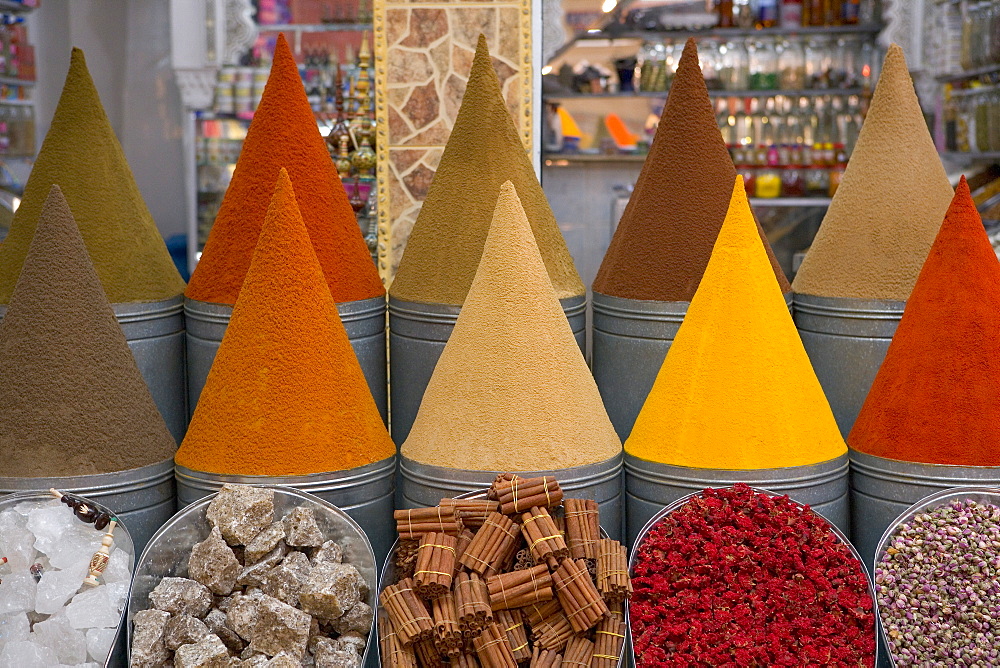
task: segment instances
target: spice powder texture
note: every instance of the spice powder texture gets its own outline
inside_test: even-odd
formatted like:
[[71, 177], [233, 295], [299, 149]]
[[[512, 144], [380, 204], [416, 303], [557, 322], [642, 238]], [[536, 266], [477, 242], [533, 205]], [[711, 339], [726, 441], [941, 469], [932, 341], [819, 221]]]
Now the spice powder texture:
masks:
[[922, 114], [902, 49], [894, 43], [889, 49], [869, 109], [841, 183], [793, 282], [793, 292], [828, 297], [906, 301], [951, 200], [953, 193]]
[[487, 48], [485, 38], [481, 35], [457, 117], [425, 200], [411, 232], [397, 272], [389, 291], [392, 297], [405, 301], [462, 306], [478, 268], [501, 185], [509, 179], [517, 190], [557, 297], [561, 299], [585, 294], [585, 289], [511, 117]]
[[548, 470], [603, 462], [621, 453], [621, 445], [604, 408], [596, 386], [553, 289], [512, 182], [502, 185], [480, 264], [467, 299], [428, 384], [411, 431], [401, 450], [403, 456], [420, 463], [465, 470], [514, 471]]
[[78, 227], [58, 186], [52, 186], [44, 204], [5, 316], [0, 323], [0, 477], [41, 477], [91, 475], [126, 470], [170, 460], [177, 447], [150, 395], [102, 287]]
[[962, 177], [943, 223], [920, 274], [883, 363], [847, 440], [852, 448], [868, 454], [891, 459], [932, 464], [971, 466], [1000, 466], [1000, 263], [992, 248], [964, 177]]
[[700, 286], [624, 446], [627, 453], [642, 459], [670, 465], [729, 470], [775, 468], [816, 464], [842, 456], [848, 451], [794, 325], [750, 213], [742, 178], [737, 176], [730, 206]]
[[[593, 285], [593, 291], [622, 298], [665, 301], [691, 301], [700, 282], [728, 208], [736, 171], [718, 127], [699, 63], [695, 41], [691, 37], [685, 46], [651, 148]], [[783, 292], [791, 289], [758, 225], [758, 231], [773, 271]]]
[[335, 306], [299, 211], [288, 174], [282, 168], [246, 280], [185, 437], [176, 456], [176, 463], [193, 470], [226, 474], [282, 476], [345, 470], [381, 461], [395, 454], [395, 448], [384, 426]]
[[299, 208], [334, 301], [340, 303], [378, 297], [385, 292], [342, 184], [319, 131], [295, 61], [282, 33], [277, 40], [272, 68], [259, 105], [247, 133], [232, 179], [221, 204], [201, 258], [194, 271], [186, 295], [189, 299], [222, 304], [234, 304], [240, 292], [267, 212], [279, 170], [285, 167], [295, 185]]
[[113, 303], [150, 302], [181, 296], [185, 287], [135, 182], [122, 149], [112, 129], [87, 68], [83, 51], [74, 47], [64, 86], [48, 131], [26, 184], [22, 201], [16, 212], [8, 235], [0, 247], [0, 304], [9, 302], [52, 185], [59, 185], [77, 223], [108, 300]]

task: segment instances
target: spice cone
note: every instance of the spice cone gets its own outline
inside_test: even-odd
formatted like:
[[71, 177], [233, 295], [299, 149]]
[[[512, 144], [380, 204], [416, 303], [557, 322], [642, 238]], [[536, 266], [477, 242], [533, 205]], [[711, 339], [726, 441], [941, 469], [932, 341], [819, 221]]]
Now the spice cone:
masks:
[[558, 300], [586, 293], [506, 105], [484, 38], [480, 37], [464, 96], [448, 141], [427, 195], [406, 245], [406, 249], [390, 289], [391, 297], [406, 301], [461, 306], [465, 301], [480, 262], [501, 185], [509, 179], [516, 188]]
[[953, 193], [923, 117], [901, 47], [893, 44], [889, 49], [869, 110], [841, 183], [793, 283], [793, 290], [798, 293], [831, 297], [866, 299], [907, 300], [948, 207]]
[[625, 446], [626, 452], [643, 459], [670, 465], [718, 469], [761, 469], [807, 465], [828, 461], [846, 453], [846, 447], [802, 345], [755, 228], [741, 177], [737, 176], [728, 213], [703, 278]]
[[22, 201], [14, 216], [8, 236], [0, 246], [0, 302], [8, 304], [52, 186], [58, 184], [72, 212], [108, 300], [113, 303], [146, 302], [168, 299], [184, 293], [184, 282], [176, 269], [153, 219], [139, 191], [121, 147], [111, 127], [86, 65], [83, 51], [74, 47], [64, 86], [51, 123], [26, 184]]
[[221, 204], [202, 256], [192, 276], [186, 294], [190, 299], [221, 304], [235, 304], [244, 281], [271, 199], [279, 170], [285, 168], [295, 184], [299, 208], [334, 301], [340, 303], [372, 298], [384, 294], [384, 289], [323, 138], [318, 129], [293, 56], [282, 33], [277, 40], [271, 71], [260, 102], [248, 131], [232, 179]]
[[0, 476], [27, 477], [88, 475], [131, 469], [164, 461], [173, 455], [176, 446], [147, 389], [102, 287], [82, 237], [59, 187], [52, 186], [42, 208], [5, 316], [0, 323]]
[[257, 475], [297, 475], [351, 469], [385, 459], [395, 453], [338, 314], [299, 211], [288, 173], [282, 169], [246, 280], [184, 440], [176, 456], [177, 463], [193, 470], [224, 474]]
[[[695, 40], [691, 37], [685, 46], [651, 148], [593, 285], [595, 292], [630, 299], [669, 301], [690, 301], [698, 287], [728, 209], [736, 171], [718, 126], [699, 63]], [[758, 225], [758, 232], [782, 292], [792, 290]]]
[[898, 460], [962, 466], [1000, 466], [1000, 334], [1000, 292], [1000, 264], [992, 248], [963, 176], [918, 279], [884, 361], [848, 439], [850, 446], [867, 454]]
[[548, 470], [602, 462], [620, 453], [620, 443], [606, 414], [596, 386], [554, 292], [513, 184], [503, 184], [478, 271], [453, 331], [434, 370], [408, 438], [402, 446], [402, 455], [421, 463], [467, 470]]

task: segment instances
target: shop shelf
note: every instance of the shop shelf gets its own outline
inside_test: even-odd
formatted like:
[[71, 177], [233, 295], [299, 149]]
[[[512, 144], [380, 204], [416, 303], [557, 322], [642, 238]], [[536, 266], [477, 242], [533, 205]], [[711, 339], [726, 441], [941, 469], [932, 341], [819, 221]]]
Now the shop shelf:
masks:
[[35, 103], [31, 100], [27, 99], [0, 99], [0, 105], [5, 106], [31, 106]]
[[310, 32], [348, 31], [355, 32], [369, 31], [373, 29], [371, 23], [323, 23], [319, 24], [260, 24], [258, 27], [261, 32], [293, 32], [297, 33]]
[[715, 28], [700, 30], [616, 30], [614, 25], [600, 30], [591, 30], [576, 36], [574, 40], [609, 39], [647, 39], [651, 37], [669, 37], [679, 39], [685, 39], [689, 37], [706, 37], [711, 38], [813, 35], [833, 35], [850, 34], [873, 35], [881, 31], [882, 24], [858, 24], [860, 25], [800, 27], [802, 26], [753, 29], [735, 28]]
[[991, 160], [1000, 161], [1000, 151], [980, 152], [963, 152], [947, 151], [941, 153], [941, 157], [957, 162], [966, 162]]
[[[867, 92], [862, 88], [823, 88], [819, 89], [803, 89], [743, 90], [709, 90], [710, 97], [772, 97], [777, 95], [792, 97], [847, 96], [863, 95]], [[551, 100], [581, 98], [643, 98], [663, 98], [667, 96], [667, 91], [633, 91], [631, 92], [605, 93], [582, 93], [578, 92], [560, 93], [547, 93], [542, 96]]]
[[23, 3], [15, 2], [8, 0], [0, 0], [0, 13], [15, 14], [27, 13], [35, 9], [35, 7], [23, 5]]
[[6, 76], [0, 76], [0, 85], [33, 87], [35, 85], [35, 81]]
[[1000, 73], [1000, 63], [996, 63], [991, 65], [979, 68], [968, 70], [961, 72], [947, 74], [935, 77], [938, 82], [946, 83], [951, 82], [958, 82], [994, 73]]

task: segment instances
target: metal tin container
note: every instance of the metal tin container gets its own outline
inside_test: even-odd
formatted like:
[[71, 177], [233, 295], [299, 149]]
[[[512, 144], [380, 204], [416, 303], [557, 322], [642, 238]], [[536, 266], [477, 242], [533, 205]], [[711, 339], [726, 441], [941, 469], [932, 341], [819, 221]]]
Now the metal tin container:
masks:
[[846, 439], [852, 427], [883, 361], [904, 309], [906, 302], [885, 300], [866, 300], [794, 294], [794, 319], [804, 346], [819, 380], [825, 392], [842, 433]]
[[[590, 465], [554, 470], [528, 472], [514, 471], [524, 477], [552, 476], [557, 479], [567, 497], [584, 498], [597, 501], [600, 509], [601, 525], [611, 538], [618, 540], [622, 534], [622, 456], [618, 455], [606, 461]], [[422, 464], [400, 456], [401, 486], [399, 508], [433, 507], [439, 504], [441, 499], [454, 497], [490, 486], [501, 471], [471, 471]]]
[[627, 529], [626, 536], [628, 545], [633, 545], [650, 518], [654, 516], [665, 506], [706, 488], [728, 487], [740, 482], [753, 486], [762, 486], [777, 494], [787, 494], [798, 503], [806, 504], [835, 525], [842, 531], [848, 531], [850, 521], [848, 467], [848, 454], [816, 465], [769, 469], [739, 470], [702, 469], [667, 465], [643, 460], [626, 453], [624, 457]]
[[[187, 390], [185, 354], [185, 323], [182, 295], [170, 299], [153, 302], [121, 303], [111, 305], [141, 374], [159, 411], [176, 442], [180, 443], [186, 432], [188, 421]], [[0, 321], [5, 314], [8, 306], [0, 304]]]
[[[629, 576], [633, 578], [637, 555], [642, 543], [650, 531], [661, 519], [682, 507], [689, 501], [700, 494], [704, 489], [675, 498], [651, 516], [638, 532], [634, 541], [630, 540], [629, 567]], [[831, 530], [843, 544], [847, 546], [857, 561], [865, 574], [869, 575], [865, 561], [843, 531], [824, 514], [817, 512], [826, 519]], [[632, 644], [630, 617], [626, 615], [628, 637], [626, 643], [632, 665], [635, 665], [635, 656]], [[763, 489], [750, 485], [755, 492], [771, 495], [783, 495], [789, 492], [776, 490], [772, 488]], [[875, 595], [870, 575], [866, 578], [870, 595], [874, 601]], [[812, 510], [817, 510], [812, 504], [804, 503], [793, 498], [799, 505], [809, 505]], [[705, 487], [727, 487], [731, 485], [718, 485], [712, 484]], [[630, 600], [626, 610], [630, 608]], [[879, 656], [876, 652], [876, 662]]]
[[861, 553], [869, 562], [873, 559], [880, 540], [886, 530], [900, 515], [932, 493], [963, 486], [1000, 486], [1000, 467], [967, 467], [906, 462], [869, 455], [850, 449], [852, 538]]
[[[913, 519], [917, 515], [944, 506], [955, 500], [969, 500], [996, 505], [1000, 505], [1000, 488], [977, 486], [971, 486], [939, 490], [921, 499], [908, 507], [888, 525], [877, 544], [872, 562], [871, 575], [874, 579], [878, 565], [884, 556], [892, 537], [898, 529], [900, 525]], [[879, 631], [880, 650], [887, 659], [884, 665], [895, 666], [896, 662], [882, 626], [879, 599], [875, 596], [876, 609]], [[899, 665], [907, 665], [904, 661]]]
[[[132, 621], [136, 613], [149, 608], [148, 596], [163, 577], [186, 577], [191, 548], [209, 536], [210, 527], [206, 518], [207, 507], [215, 495], [213, 494], [188, 506], [179, 512], [153, 536], [136, 564], [127, 612], [128, 645], [130, 649], [132, 636]], [[365, 602], [374, 608], [377, 604], [377, 563], [371, 546], [362, 528], [344, 511], [323, 499], [305, 492], [287, 487], [263, 485], [274, 488], [275, 517], [280, 518], [295, 507], [308, 506], [314, 510], [317, 522], [326, 539], [338, 541], [343, 549], [345, 562], [353, 564], [369, 584], [369, 593]], [[363, 661], [367, 658], [377, 641], [373, 622]]]
[[[390, 296], [388, 303], [392, 419], [391, 430], [393, 441], [399, 446], [406, 440], [420, 405], [424, 391], [458, 317], [460, 310], [458, 306], [401, 301]], [[586, 349], [586, 296], [580, 296], [560, 300], [577, 342], [585, 355]]]
[[266, 486], [281, 485], [308, 492], [341, 509], [362, 527], [371, 543], [378, 563], [385, 557], [395, 537], [395, 527], [392, 521], [394, 505], [396, 466], [396, 455], [382, 461], [349, 470], [298, 476], [255, 476], [225, 475], [194, 471], [178, 465], [175, 470], [178, 493], [178, 505], [182, 508], [218, 491], [226, 483]]
[[[386, 326], [386, 302], [383, 296], [337, 304], [339, 314], [380, 413], [386, 424], [388, 415], [385, 330]], [[232, 314], [233, 306], [199, 301], [185, 298], [184, 304], [187, 326], [187, 374], [189, 411], [193, 414]]]
[[173, 477], [173, 458], [154, 464], [120, 472], [67, 477], [27, 478], [0, 478], [0, 495], [24, 491], [47, 491], [52, 488], [86, 497], [108, 508], [129, 527], [130, 536], [137, 550], [142, 550], [152, 535], [174, 514], [176, 506], [175, 489]]
[[[109, 655], [103, 663], [106, 668], [123, 666], [127, 665], [127, 647], [123, 630], [125, 614], [123, 608], [121, 617]], [[10, 509], [23, 502], [54, 500], [53, 496], [47, 490], [18, 492], [0, 497], [0, 512]], [[130, 571], [134, 573], [136, 558], [136, 546], [124, 522], [119, 522], [115, 528], [113, 549], [125, 551], [131, 555]], [[74, 496], [80, 496], [98, 511], [113, 515], [117, 514], [112, 509], [88, 497], [74, 493]], [[125, 592], [127, 601], [129, 592]], [[67, 491], [61, 488], [57, 488], [61, 491]]]
[[[395, 554], [398, 547], [398, 540], [395, 540], [384, 562], [380, 575], [378, 592], [381, 593], [387, 587], [394, 583], [397, 578], [396, 573]], [[470, 499], [483, 499], [487, 498], [488, 488], [483, 488], [457, 495], [455, 498]], [[619, 659], [619, 668], [626, 668], [626, 653], [632, 651], [627, 640], [623, 645]], [[376, 610], [376, 616], [387, 614], [383, 611], [380, 600]], [[624, 607], [626, 626], [627, 630], [629, 626], [627, 604]], [[601, 530], [601, 538], [609, 538], [608, 534], [602, 525]], [[378, 663], [372, 663], [371, 668], [376, 667]], [[381, 655], [376, 653], [376, 657]]]

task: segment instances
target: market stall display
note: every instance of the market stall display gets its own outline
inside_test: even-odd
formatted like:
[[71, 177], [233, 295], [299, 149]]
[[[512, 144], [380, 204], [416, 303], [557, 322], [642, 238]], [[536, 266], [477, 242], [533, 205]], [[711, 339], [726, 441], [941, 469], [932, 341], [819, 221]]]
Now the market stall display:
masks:
[[483, 36], [479, 43], [455, 122], [389, 290], [390, 335], [393, 419], [392, 436], [400, 444], [407, 438], [428, 382], [472, 285], [481, 259], [501, 185], [510, 180], [517, 190], [548, 275], [581, 349], [585, 348], [586, 293], [507, 106]]

